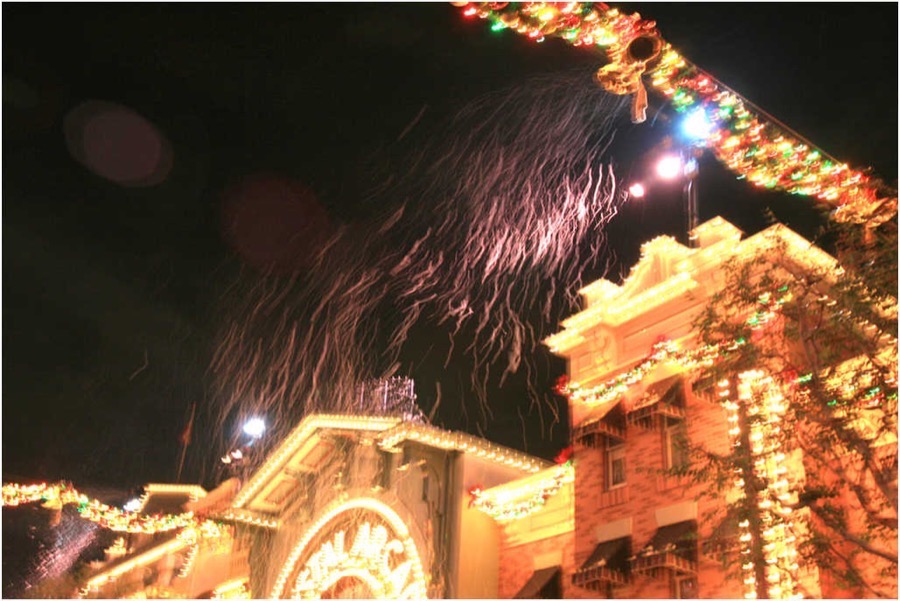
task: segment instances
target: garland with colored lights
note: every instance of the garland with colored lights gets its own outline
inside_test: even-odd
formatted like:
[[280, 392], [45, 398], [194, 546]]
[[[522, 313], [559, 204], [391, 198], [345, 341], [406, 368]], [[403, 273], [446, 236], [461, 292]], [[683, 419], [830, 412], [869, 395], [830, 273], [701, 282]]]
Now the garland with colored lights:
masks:
[[[719, 358], [728, 355], [748, 343], [747, 339], [742, 337], [734, 340], [681, 351], [673, 341], [662, 338], [653, 345], [647, 358], [634, 367], [594, 387], [586, 388], [564, 377], [560, 378], [554, 390], [559, 394], [592, 407], [618, 400], [662, 362], [673, 362], [688, 371], [701, 367], [709, 367]], [[773, 301], [773, 296], [767, 293], [760, 296], [758, 301], [761, 306], [745, 323], [753, 333], [757, 332], [773, 320], [783, 304], [792, 299], [785, 286], [778, 290], [784, 295]], [[887, 393], [877, 385], [866, 389], [861, 401], [867, 407], [877, 406], [886, 399], [896, 399], [897, 395], [895, 391]], [[785, 378], [793, 384], [801, 386], [810, 382], [813, 375], [808, 373]], [[829, 407], [836, 407], [841, 404], [849, 404], [856, 401], [832, 399], [827, 403]]]
[[[579, 384], [563, 378], [557, 383], [556, 392], [573, 400], [582, 402], [589, 406], [595, 406], [620, 399], [634, 385], [642, 381], [647, 374], [663, 362], [673, 362], [688, 371], [701, 367], [710, 367], [717, 358], [731, 353], [747, 343], [746, 338], [741, 337], [732, 341], [702, 346], [696, 349], [680, 350], [673, 341], [662, 338], [652, 346], [650, 354], [638, 365], [594, 387], [584, 388]], [[762, 307], [744, 322], [753, 331], [758, 331], [772, 320], [785, 302], [791, 299], [791, 295], [783, 288], [778, 291], [785, 294], [773, 302], [772, 294], [762, 294], [757, 301]]]
[[[112, 531], [119, 532], [150, 534], [179, 530], [175, 540], [168, 543], [188, 547], [186, 559], [178, 573], [179, 578], [186, 578], [195, 566], [201, 544], [211, 540], [218, 544], [230, 539], [223, 531], [220, 525], [213, 520], [197, 518], [191, 511], [174, 515], [141, 515], [137, 512], [112, 507], [78, 492], [70, 483], [61, 482], [53, 484], [44, 483], [25, 485], [15, 483], [2, 485], [2, 506], [13, 507], [30, 503], [41, 502], [44, 508], [59, 510], [65, 505], [75, 505], [80, 517]], [[79, 597], [87, 596], [90, 589], [99, 587], [109, 581], [110, 575], [101, 573], [90, 580], [84, 588], [79, 591]], [[124, 540], [120, 538], [107, 551], [111, 557], [121, 557], [128, 553]], [[150, 560], [136, 557], [128, 561], [136, 566]], [[117, 565], [117, 569], [131, 569], [128, 562]]]
[[610, 93], [635, 95], [631, 116], [634, 122], [643, 122], [647, 103], [642, 77], [647, 74], [653, 87], [671, 101], [677, 112], [702, 111], [712, 127], [704, 144], [730, 169], [757, 186], [816, 198], [836, 207], [834, 216], [841, 221], [880, 223], [893, 217], [897, 210], [897, 194], [872, 177], [833, 158], [685, 59], [660, 37], [654, 22], [642, 19], [639, 14], [625, 15], [603, 3], [492, 2], [484, 3], [453, 2], [468, 16], [490, 20], [493, 30], [511, 29], [538, 42], [549, 36], [559, 37], [576, 46], [600, 47], [610, 61], [597, 72], [597, 81]]
[[199, 525], [200, 521], [190, 512], [172, 515], [141, 515], [137, 512], [127, 511], [107, 505], [96, 499], [92, 499], [78, 491], [68, 483], [62, 482], [54, 484], [43, 483], [30, 485], [6, 484], [2, 486], [2, 506], [16, 506], [27, 503], [40, 502], [49, 509], [60, 509], [64, 505], [75, 505], [78, 512], [81, 517], [112, 531], [150, 534]]
[[544, 506], [549, 499], [560, 491], [564, 484], [574, 479], [574, 466], [571, 460], [567, 460], [564, 464], [557, 466], [551, 476], [533, 484], [529, 483], [511, 492], [504, 491], [501, 499], [491, 491], [487, 491], [481, 486], [474, 486], [468, 491], [470, 496], [469, 507], [480, 510], [499, 522], [519, 519], [529, 516]]

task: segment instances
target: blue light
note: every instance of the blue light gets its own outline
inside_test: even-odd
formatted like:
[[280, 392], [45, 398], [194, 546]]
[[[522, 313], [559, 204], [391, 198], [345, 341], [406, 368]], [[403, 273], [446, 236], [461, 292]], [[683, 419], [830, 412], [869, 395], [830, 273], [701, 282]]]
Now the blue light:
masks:
[[713, 129], [713, 124], [704, 109], [698, 108], [687, 115], [687, 117], [682, 121], [681, 128], [682, 133], [690, 139], [697, 141], [704, 141], [709, 137]]

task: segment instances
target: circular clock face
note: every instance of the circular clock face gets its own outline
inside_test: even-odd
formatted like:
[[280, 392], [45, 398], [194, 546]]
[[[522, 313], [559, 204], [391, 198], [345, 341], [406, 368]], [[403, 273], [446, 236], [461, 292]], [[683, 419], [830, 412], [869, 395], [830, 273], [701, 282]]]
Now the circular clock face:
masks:
[[275, 598], [426, 598], [427, 588], [418, 552], [408, 529], [396, 512], [387, 505], [374, 499], [360, 498], [341, 503], [323, 514], [304, 534], [295, 546], [276, 580], [271, 596]]

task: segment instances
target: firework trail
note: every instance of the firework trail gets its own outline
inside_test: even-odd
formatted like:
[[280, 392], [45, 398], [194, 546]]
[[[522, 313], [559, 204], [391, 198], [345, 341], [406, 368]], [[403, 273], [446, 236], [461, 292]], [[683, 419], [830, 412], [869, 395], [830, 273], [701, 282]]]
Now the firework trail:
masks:
[[[361, 382], [376, 377], [407, 375], [402, 353], [414, 329], [428, 327], [449, 338], [449, 355], [465, 353], [473, 363], [470, 386], [486, 420], [491, 412], [486, 383], [523, 369], [531, 374], [530, 354], [561, 316], [576, 306], [575, 292], [586, 270], [597, 269], [602, 256], [603, 230], [623, 200], [604, 154], [612, 139], [614, 121], [628, 102], [593, 87], [590, 77], [580, 72], [545, 78], [486, 96], [464, 108], [416, 149], [406, 151], [399, 143], [394, 151], [403, 155], [388, 177], [373, 183], [361, 206], [375, 216], [366, 223], [343, 224], [306, 261], [307, 268], [287, 276], [270, 274], [229, 293], [222, 303], [231, 309], [211, 363], [219, 421], [262, 410], [275, 422], [290, 428], [303, 414], [314, 411], [353, 412], [377, 410], [358, 390]], [[422, 115], [399, 136], [409, 148], [411, 131]], [[533, 391], [536, 399], [546, 391]]]

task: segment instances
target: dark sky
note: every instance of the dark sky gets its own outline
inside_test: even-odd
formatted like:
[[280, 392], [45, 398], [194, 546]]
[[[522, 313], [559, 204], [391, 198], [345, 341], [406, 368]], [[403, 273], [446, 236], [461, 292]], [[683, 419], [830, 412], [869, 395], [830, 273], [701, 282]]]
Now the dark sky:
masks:
[[[493, 33], [483, 21], [466, 19], [449, 4], [3, 4], [3, 478], [68, 479], [125, 486], [174, 478], [179, 436], [194, 401], [208, 409], [210, 353], [242, 261], [221, 235], [222, 203], [228, 186], [247, 174], [265, 172], [293, 178], [315, 191], [334, 222], [352, 220], [367, 182], [358, 174], [418, 116], [424, 129], [485, 94], [532, 78], [601, 65], [601, 55], [553, 40], [537, 45], [508, 31]], [[636, 4], [622, 7], [657, 21], [661, 34], [685, 56], [829, 152], [855, 166], [868, 166], [894, 186], [897, 173], [897, 4]], [[816, 213], [806, 200], [752, 190], [712, 161], [702, 161], [700, 221], [721, 213], [751, 234], [765, 226], [766, 208], [806, 236], [816, 232]], [[679, 194], [661, 194], [659, 206], [629, 205], [608, 229], [618, 272], [631, 266], [641, 242], [659, 233], [680, 234]], [[622, 174], [639, 169], [634, 152], [667, 132], [664, 118], [652, 125], [621, 123], [614, 161]], [[91, 155], [91, 144], [114, 131], [126, 149], [152, 147], [163, 160], [156, 165], [132, 157]], [[192, 447], [186, 475], [211, 482], [208, 467], [225, 449], [203, 447], [202, 431]], [[500, 419], [487, 433], [506, 444], [523, 447], [516, 423]], [[529, 450], [549, 456], [565, 442], [558, 428], [554, 439], [531, 442]], [[523, 391], [522, 384], [494, 392], [499, 407], [511, 408]], [[565, 367], [544, 357], [546, 369], [537, 385], [547, 388]], [[460, 428], [445, 409], [439, 422]], [[160, 148], [148, 122], [169, 144]]]

